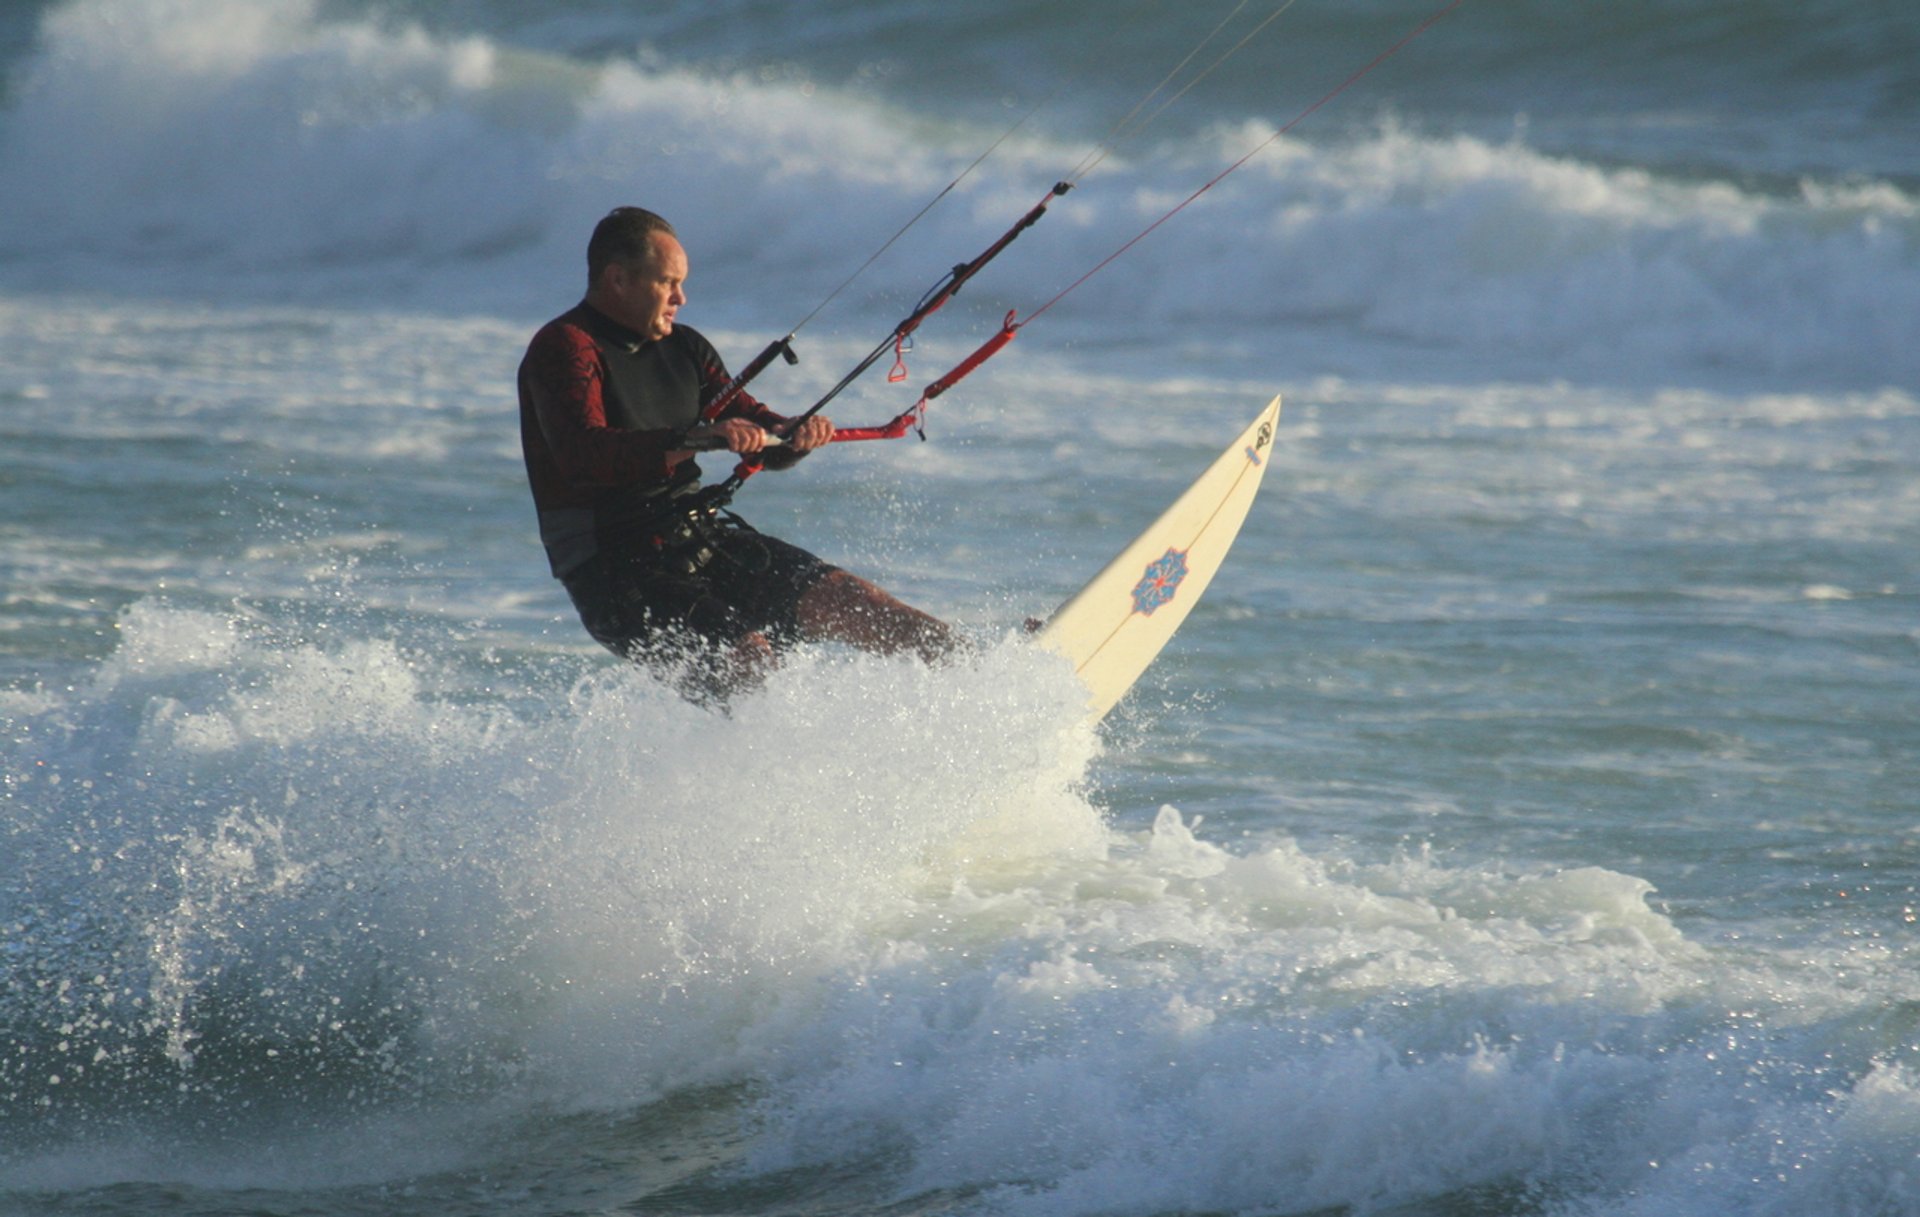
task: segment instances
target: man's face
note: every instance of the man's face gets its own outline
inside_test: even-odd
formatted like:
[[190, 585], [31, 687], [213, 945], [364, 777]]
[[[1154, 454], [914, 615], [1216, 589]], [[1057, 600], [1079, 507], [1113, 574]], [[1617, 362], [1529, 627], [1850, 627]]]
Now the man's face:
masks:
[[688, 272], [687, 257], [681, 244], [671, 235], [655, 232], [650, 237], [651, 255], [640, 262], [610, 265], [606, 273], [608, 314], [615, 320], [650, 339], [661, 339], [672, 333], [676, 312], [687, 301], [684, 285]]

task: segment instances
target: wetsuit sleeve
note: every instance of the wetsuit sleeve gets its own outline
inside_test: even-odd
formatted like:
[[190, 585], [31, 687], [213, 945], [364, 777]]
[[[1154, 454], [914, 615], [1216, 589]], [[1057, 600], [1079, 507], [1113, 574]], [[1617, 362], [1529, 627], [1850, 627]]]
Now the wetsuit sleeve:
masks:
[[539, 430], [559, 475], [574, 483], [607, 486], [665, 482], [672, 479], [676, 463], [667, 460], [679, 437], [673, 430], [629, 430], [608, 426], [604, 394], [604, 369], [594, 343], [584, 331], [571, 325], [552, 325], [541, 331], [530, 345], [521, 375], [522, 394], [537, 418]]

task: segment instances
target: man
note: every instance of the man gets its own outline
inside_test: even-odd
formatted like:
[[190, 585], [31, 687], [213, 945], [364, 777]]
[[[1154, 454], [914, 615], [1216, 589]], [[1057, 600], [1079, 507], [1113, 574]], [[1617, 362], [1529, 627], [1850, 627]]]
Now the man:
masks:
[[716, 414], [710, 409], [730, 378], [721, 359], [705, 338], [676, 319], [686, 301], [687, 257], [670, 224], [649, 210], [622, 206], [598, 222], [587, 247], [588, 285], [583, 302], [543, 327], [530, 342], [518, 376], [523, 454], [552, 573], [563, 582], [590, 635], [618, 655], [640, 662], [688, 662], [683, 688], [697, 698], [719, 697], [759, 679], [779, 650], [801, 640], [837, 640], [882, 653], [912, 651], [931, 662], [956, 644], [951, 628], [860, 578], [700, 503], [696, 450], [717, 447], [781, 470], [832, 439], [833, 424], [818, 414], [793, 427], [780, 448], [767, 444], [789, 421], [742, 392]]

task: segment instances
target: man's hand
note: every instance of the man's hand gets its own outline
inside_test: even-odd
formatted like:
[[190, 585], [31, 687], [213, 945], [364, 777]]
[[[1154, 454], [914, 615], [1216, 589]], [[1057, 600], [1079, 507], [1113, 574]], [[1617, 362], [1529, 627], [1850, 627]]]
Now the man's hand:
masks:
[[798, 423], [786, 437], [784, 446], [771, 448], [762, 455], [763, 466], [767, 469], [777, 471], [789, 469], [807, 453], [830, 442], [835, 432], [833, 425], [823, 416], [813, 415]]
[[787, 442], [796, 454], [804, 454], [831, 442], [835, 431], [832, 422], [822, 415], [816, 414], [805, 418], [787, 437]]
[[744, 419], [733, 418], [718, 420], [686, 431], [684, 440], [690, 451], [724, 449], [743, 456], [759, 456], [767, 469], [788, 469], [805, 454], [832, 441], [835, 431], [831, 422], [823, 416], [813, 415], [801, 421], [783, 441], [775, 438], [757, 424]]

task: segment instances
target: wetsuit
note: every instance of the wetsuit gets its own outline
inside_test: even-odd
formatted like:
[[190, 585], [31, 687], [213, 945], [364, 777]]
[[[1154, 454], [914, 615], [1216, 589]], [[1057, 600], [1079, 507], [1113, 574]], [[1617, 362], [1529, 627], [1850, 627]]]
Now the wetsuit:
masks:
[[[796, 606], [804, 592], [836, 569], [805, 551], [749, 529], [736, 517], [691, 511], [701, 472], [693, 459], [667, 460], [726, 385], [729, 378], [718, 352], [696, 330], [677, 324], [665, 338], [650, 340], [583, 303], [544, 326], [531, 340], [518, 376], [523, 454], [551, 570], [564, 584], [591, 636], [617, 654], [634, 659], [651, 657], [658, 648], [698, 641], [718, 647], [757, 631], [779, 645], [794, 640]], [[771, 427], [786, 420], [743, 392], [716, 417], [740, 417]]]

